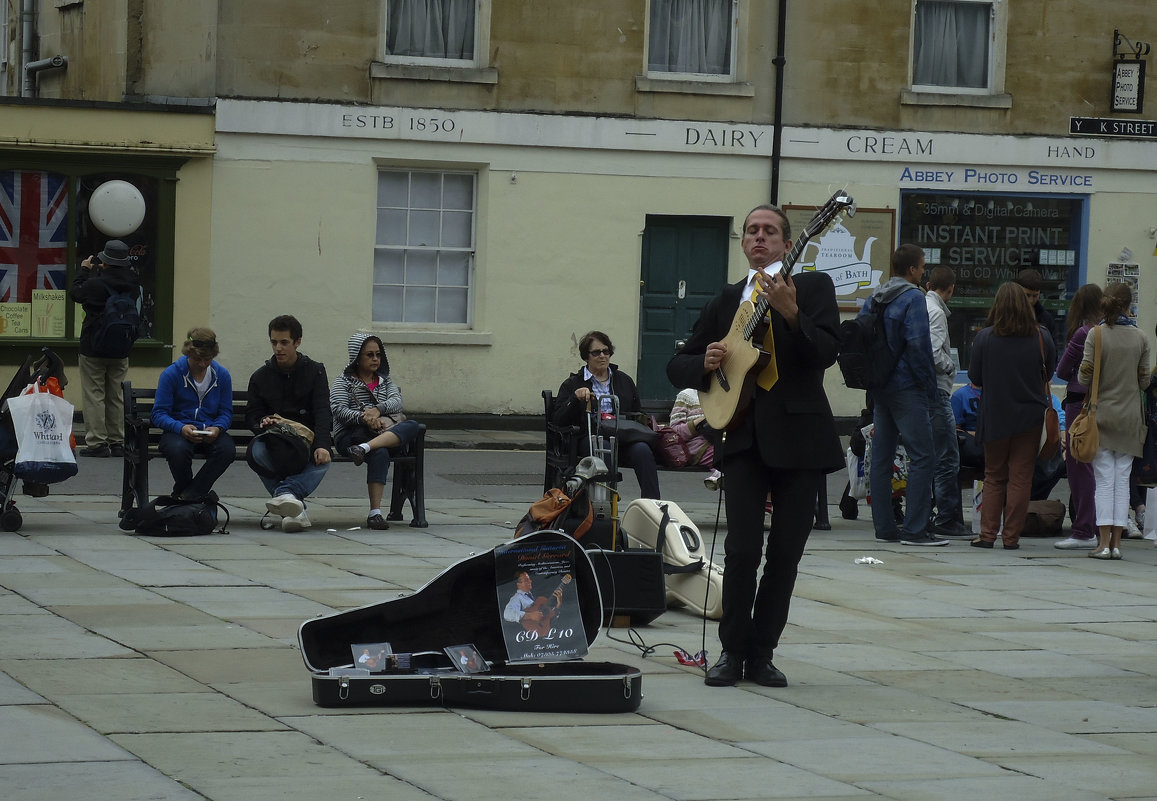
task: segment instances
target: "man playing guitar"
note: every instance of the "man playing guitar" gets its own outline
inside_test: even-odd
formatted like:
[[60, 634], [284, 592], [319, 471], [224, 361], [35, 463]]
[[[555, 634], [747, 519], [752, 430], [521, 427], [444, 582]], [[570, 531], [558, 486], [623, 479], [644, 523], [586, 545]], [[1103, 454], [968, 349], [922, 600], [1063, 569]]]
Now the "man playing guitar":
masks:
[[[668, 377], [675, 386], [707, 389], [727, 356], [726, 338], [741, 302], [755, 295], [768, 301], [775, 380], [762, 367], [747, 411], [716, 446], [716, 458], [725, 476], [727, 522], [722, 615], [719, 634], [723, 653], [705, 677], [709, 686], [731, 686], [743, 677], [765, 686], [786, 687], [787, 680], [771, 661], [786, 623], [797, 570], [813, 521], [817, 494], [826, 473], [844, 468], [844, 459], [823, 385], [824, 370], [836, 361], [840, 321], [833, 282], [826, 273], [808, 272], [794, 276], [780, 272], [781, 263], [791, 246], [790, 225], [782, 210], [766, 204], [752, 210], [744, 221], [742, 247], [750, 267], [747, 279], [725, 287], [704, 309], [683, 349], [668, 363]], [[765, 501], [769, 494], [774, 509], [765, 551], [763, 532]], [[767, 556], [761, 581], [756, 578], [762, 557]]]

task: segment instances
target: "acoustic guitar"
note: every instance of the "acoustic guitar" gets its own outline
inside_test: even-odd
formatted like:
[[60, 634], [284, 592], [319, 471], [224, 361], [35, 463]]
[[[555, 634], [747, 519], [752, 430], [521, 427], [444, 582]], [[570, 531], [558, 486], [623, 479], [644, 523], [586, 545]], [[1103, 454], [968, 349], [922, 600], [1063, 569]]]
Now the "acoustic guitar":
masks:
[[[535, 601], [525, 612], [538, 612], [542, 616], [537, 620], [527, 620], [525, 614], [521, 621], [522, 625], [526, 631], [535, 633], [542, 638], [548, 634], [553, 620], [559, 611], [560, 606], [557, 602], [550, 610], [543, 608], [554, 598], [554, 591], [548, 596], [537, 597]], [[555, 591], [560, 590], [571, 582], [573, 577], [567, 573]]]
[[[722, 341], [726, 346], [726, 354], [720, 367], [712, 372], [708, 387], [700, 392], [700, 404], [709, 425], [717, 430], [732, 431], [741, 424], [754, 393], [756, 378], [771, 359], [771, 354], [761, 349], [770, 323], [770, 302], [761, 296], [757, 303], [746, 298], [740, 303], [726, 337]], [[855, 202], [841, 189], [835, 193], [799, 233], [790, 251], [784, 256], [779, 276], [789, 275], [809, 240], [829, 227], [844, 213], [851, 217], [855, 212]]]

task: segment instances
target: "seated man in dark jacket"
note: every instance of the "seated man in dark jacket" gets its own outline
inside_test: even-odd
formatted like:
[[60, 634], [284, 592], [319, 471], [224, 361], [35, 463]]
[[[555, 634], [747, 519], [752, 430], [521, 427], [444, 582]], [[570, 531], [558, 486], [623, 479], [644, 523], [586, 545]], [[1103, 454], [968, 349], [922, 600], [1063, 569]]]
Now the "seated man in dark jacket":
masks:
[[249, 459], [272, 497], [266, 504], [269, 513], [281, 516], [281, 529], [287, 532], [299, 532], [311, 526], [305, 511], [305, 498], [317, 489], [331, 462], [332, 422], [329, 400], [329, 384], [324, 366], [298, 351], [303, 334], [300, 322], [292, 315], [281, 315], [270, 321], [268, 328], [273, 357], [251, 376], [248, 387], [249, 398], [245, 424], [256, 433], [285, 420], [303, 424], [313, 432], [312, 452], [304, 469], [287, 476], [260, 439], [251, 445]]

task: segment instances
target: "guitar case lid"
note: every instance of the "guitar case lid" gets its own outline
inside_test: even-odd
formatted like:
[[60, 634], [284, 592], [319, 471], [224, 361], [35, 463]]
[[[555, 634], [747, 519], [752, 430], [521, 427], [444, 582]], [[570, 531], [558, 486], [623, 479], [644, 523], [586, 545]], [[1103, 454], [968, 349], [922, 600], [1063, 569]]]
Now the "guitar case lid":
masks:
[[[307, 620], [299, 628], [298, 639], [304, 663], [311, 673], [315, 702], [323, 706], [437, 703], [530, 711], [632, 711], [641, 701], [641, 670], [625, 665], [579, 661], [509, 662], [496, 579], [496, 549], [472, 555], [451, 565], [414, 592], [393, 599]], [[527, 535], [506, 545], [531, 546], [570, 545], [579, 610], [588, 647], [596, 640], [603, 620], [603, 604], [595, 569], [581, 545], [562, 531], [544, 530]], [[360, 675], [350, 669], [354, 644], [389, 642], [394, 654], [413, 654], [414, 673]], [[460, 674], [441, 649], [462, 644], [473, 644], [491, 666], [486, 673]], [[550, 587], [535, 587], [535, 594], [549, 594]]]

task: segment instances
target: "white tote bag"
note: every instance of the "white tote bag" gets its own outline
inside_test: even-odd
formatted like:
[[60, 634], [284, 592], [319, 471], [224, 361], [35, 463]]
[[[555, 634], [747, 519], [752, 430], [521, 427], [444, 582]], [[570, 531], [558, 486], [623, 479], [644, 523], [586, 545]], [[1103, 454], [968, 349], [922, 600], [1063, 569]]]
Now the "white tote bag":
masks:
[[7, 400], [17, 440], [18, 448], [14, 469], [15, 475], [26, 480], [44, 483], [56, 483], [76, 475], [78, 467], [70, 446], [70, 440], [74, 408], [68, 401], [51, 393], [35, 382], [20, 395]]

